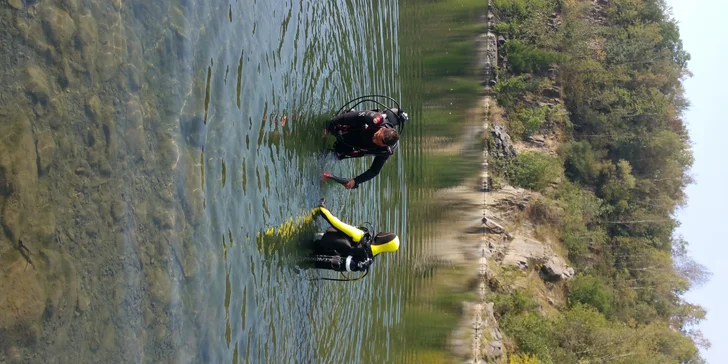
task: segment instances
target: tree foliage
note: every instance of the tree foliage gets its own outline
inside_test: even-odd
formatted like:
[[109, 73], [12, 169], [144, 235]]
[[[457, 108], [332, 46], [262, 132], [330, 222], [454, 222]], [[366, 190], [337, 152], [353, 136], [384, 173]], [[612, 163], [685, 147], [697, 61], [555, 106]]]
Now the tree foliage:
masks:
[[556, 158], [552, 157], [536, 152], [525, 152], [518, 155], [514, 166], [512, 170], [512, 180], [519, 186], [526, 188], [537, 190], [542, 190], [557, 178], [558, 178], [561, 172], [561, 168], [560, 161]]
[[[557, 235], [580, 274], [569, 284], [569, 309], [547, 319], [530, 310], [503, 310], [505, 331], [514, 337], [518, 352], [530, 355], [545, 363], [609, 362], [614, 363], [702, 363], [697, 346], [709, 345], [693, 326], [705, 318], [705, 310], [681, 298], [686, 291], [709, 280], [710, 273], [686, 254], [685, 241], [675, 238], [675, 209], [685, 204], [685, 188], [692, 180], [688, 172], [694, 160], [682, 114], [687, 107], [682, 85], [690, 55], [684, 50], [677, 25], [662, 0], [613, 0], [594, 7], [593, 2], [558, 0], [495, 0], [493, 4], [499, 23], [494, 29], [509, 40], [500, 50], [506, 52], [508, 65], [501, 68], [495, 94], [508, 117], [514, 137], [527, 137], [549, 119], [545, 109], [536, 106], [544, 85], [558, 86], [568, 118], [564, 128], [565, 138], [558, 159], [527, 152], [520, 155], [506, 174], [513, 183], [545, 193], [527, 212], [535, 224], [548, 225]], [[555, 188], [544, 189], [562, 174], [564, 178]], [[556, 63], [557, 76], [549, 70]]]

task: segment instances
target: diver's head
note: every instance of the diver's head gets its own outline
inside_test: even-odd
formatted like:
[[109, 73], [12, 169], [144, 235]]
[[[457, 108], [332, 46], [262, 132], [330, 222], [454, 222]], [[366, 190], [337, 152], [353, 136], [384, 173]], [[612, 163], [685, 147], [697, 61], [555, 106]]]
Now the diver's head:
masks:
[[383, 252], [394, 252], [398, 250], [399, 246], [399, 239], [397, 235], [393, 233], [387, 232], [383, 232], [376, 234], [370, 246], [372, 250], [373, 255], [375, 256]]
[[380, 128], [374, 135], [372, 140], [374, 144], [383, 147], [387, 146], [392, 147], [398, 142], [399, 138], [399, 133], [395, 129], [389, 128]]

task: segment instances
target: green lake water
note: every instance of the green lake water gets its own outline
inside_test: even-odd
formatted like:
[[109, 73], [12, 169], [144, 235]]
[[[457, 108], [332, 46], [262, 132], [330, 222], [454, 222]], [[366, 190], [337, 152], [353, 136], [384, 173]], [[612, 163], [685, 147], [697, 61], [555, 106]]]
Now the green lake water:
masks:
[[[1, 0], [0, 5], [0, 80], [5, 89], [0, 94], [0, 362], [65, 363], [169, 362], [174, 363], [417, 363], [446, 359], [446, 336], [457, 321], [457, 297], [435, 289], [437, 266], [427, 254], [437, 232], [434, 223], [440, 215], [435, 189], [455, 185], [479, 169], [478, 157], [434, 153], [461, 136], [463, 120], [479, 94], [472, 40], [481, 28], [486, 5], [470, 1], [359, 0], [339, 1]], [[322, 153], [321, 126], [347, 100], [365, 94], [385, 94], [401, 101], [410, 118], [399, 149], [377, 178], [350, 192], [335, 184], [321, 184], [321, 171], [353, 177], [367, 168], [372, 159], [337, 161]], [[337, 275], [298, 267], [296, 244], [326, 225], [303, 220], [323, 196], [334, 215], [351, 224], [371, 223], [377, 231], [396, 231], [402, 242], [399, 252], [378, 257], [369, 276], [358, 282], [328, 282], [315, 279]]]

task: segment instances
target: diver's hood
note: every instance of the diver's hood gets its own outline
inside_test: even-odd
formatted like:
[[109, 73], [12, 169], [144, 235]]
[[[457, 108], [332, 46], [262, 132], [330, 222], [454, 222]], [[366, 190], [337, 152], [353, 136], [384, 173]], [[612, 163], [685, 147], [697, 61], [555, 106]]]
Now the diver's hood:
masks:
[[376, 235], [372, 242], [370, 246], [373, 254], [375, 256], [383, 252], [394, 252], [398, 250], [400, 244], [399, 239], [397, 235], [392, 233], [381, 233]]

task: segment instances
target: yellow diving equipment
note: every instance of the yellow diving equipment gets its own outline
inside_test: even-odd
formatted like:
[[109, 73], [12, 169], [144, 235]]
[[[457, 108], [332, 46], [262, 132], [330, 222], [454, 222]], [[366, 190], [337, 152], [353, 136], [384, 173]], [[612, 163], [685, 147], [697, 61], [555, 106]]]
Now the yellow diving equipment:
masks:
[[323, 216], [333, 227], [349, 236], [355, 243], [359, 243], [366, 233], [356, 227], [349, 225], [343, 222], [331, 214], [324, 206], [318, 208], [320, 212]]
[[370, 246], [372, 251], [373, 257], [383, 252], [394, 252], [398, 250], [400, 242], [398, 236], [392, 233], [381, 233], [376, 235]]

